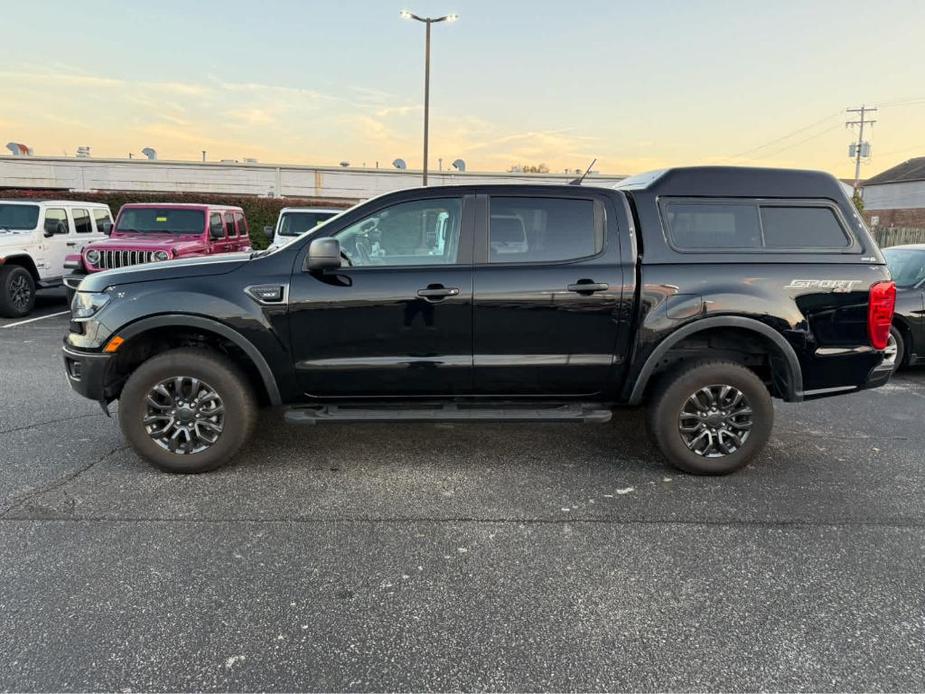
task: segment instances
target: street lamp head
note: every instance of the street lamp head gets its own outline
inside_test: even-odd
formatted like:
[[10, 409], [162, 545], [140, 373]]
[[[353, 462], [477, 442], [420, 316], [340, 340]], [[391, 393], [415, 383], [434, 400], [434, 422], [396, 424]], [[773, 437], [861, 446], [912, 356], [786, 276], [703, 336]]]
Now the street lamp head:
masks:
[[454, 22], [458, 21], [459, 17], [459, 15], [455, 13], [453, 13], [446, 16], [446, 21], [449, 22]]
[[400, 17], [404, 19], [409, 19], [413, 18], [413, 14], [408, 10], [404, 9], [400, 11]]

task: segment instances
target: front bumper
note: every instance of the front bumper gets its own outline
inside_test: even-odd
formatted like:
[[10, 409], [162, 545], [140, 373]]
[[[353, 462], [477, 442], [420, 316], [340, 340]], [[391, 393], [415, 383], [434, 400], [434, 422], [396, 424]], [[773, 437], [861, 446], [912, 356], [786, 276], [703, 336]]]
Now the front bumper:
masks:
[[63, 356], [66, 376], [72, 388], [79, 394], [89, 399], [104, 403], [108, 403], [111, 399], [106, 392], [107, 377], [112, 358], [111, 354], [83, 352], [64, 347]]

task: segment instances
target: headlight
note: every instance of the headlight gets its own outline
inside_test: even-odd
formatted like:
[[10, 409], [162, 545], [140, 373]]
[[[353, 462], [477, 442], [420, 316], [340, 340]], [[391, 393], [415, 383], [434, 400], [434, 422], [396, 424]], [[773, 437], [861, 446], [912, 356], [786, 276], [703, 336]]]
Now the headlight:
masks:
[[72, 318], [76, 320], [89, 318], [96, 314], [110, 301], [110, 297], [109, 293], [101, 292], [87, 292], [77, 291], [71, 306]]
[[96, 266], [99, 264], [101, 256], [99, 250], [88, 250], [86, 254], [86, 259], [89, 264]]
[[159, 250], [154, 252], [152, 257], [154, 261], [159, 262], [170, 260], [171, 256], [169, 252], [163, 250]]

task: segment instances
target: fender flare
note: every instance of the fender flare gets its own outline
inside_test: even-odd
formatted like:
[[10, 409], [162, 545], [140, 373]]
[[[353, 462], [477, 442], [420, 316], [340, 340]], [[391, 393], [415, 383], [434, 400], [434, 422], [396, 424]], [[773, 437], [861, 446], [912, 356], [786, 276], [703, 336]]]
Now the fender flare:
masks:
[[188, 314], [162, 314], [137, 321], [118, 331], [118, 335], [126, 340], [152, 329], [175, 326], [195, 327], [215, 333], [229, 340], [241, 349], [255, 366], [265, 387], [272, 406], [282, 406], [282, 400], [277, 382], [271, 368], [262, 354], [249, 340], [232, 328], [214, 319]]
[[677, 344], [684, 339], [699, 332], [715, 328], [730, 327], [748, 330], [768, 339], [779, 349], [786, 362], [789, 378], [789, 387], [784, 399], [790, 402], [798, 402], [803, 400], [803, 386], [802, 371], [798, 357], [793, 347], [778, 331], [755, 319], [739, 316], [718, 316], [697, 320], [682, 327], [672, 333], [661, 342], [647, 359], [637, 377], [628, 401], [630, 405], [637, 405], [641, 403], [646, 386], [662, 358]]

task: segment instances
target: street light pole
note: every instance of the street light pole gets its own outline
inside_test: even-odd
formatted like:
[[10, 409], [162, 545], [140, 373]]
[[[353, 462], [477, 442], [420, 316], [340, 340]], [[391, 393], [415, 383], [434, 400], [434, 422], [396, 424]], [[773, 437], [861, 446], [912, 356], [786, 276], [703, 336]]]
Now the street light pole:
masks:
[[454, 22], [458, 19], [458, 15], [452, 14], [436, 18], [422, 17], [416, 15], [407, 10], [402, 10], [400, 14], [402, 18], [415, 20], [424, 23], [426, 28], [425, 35], [425, 70], [424, 93], [424, 131], [423, 154], [423, 171], [422, 182], [423, 186], [428, 186], [428, 156], [429, 134], [429, 99], [430, 63], [431, 25], [440, 22]]

